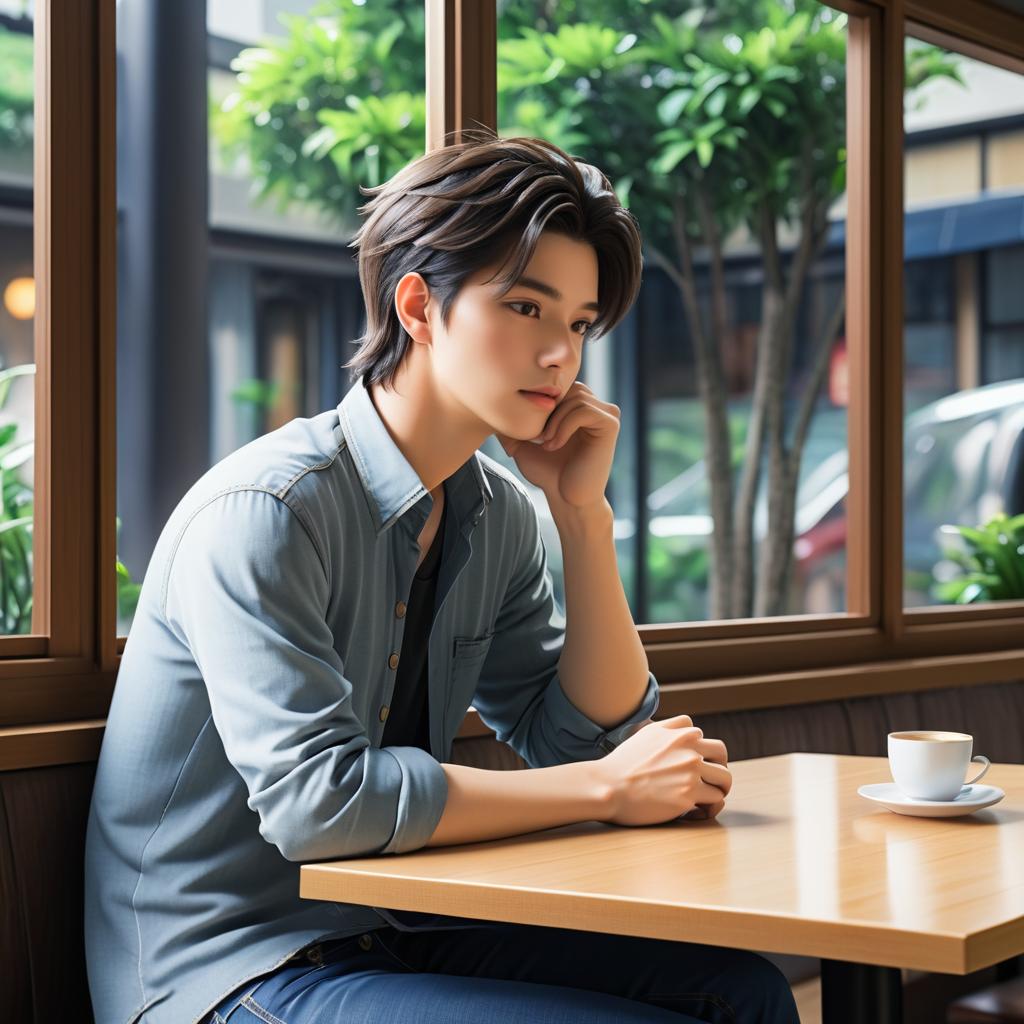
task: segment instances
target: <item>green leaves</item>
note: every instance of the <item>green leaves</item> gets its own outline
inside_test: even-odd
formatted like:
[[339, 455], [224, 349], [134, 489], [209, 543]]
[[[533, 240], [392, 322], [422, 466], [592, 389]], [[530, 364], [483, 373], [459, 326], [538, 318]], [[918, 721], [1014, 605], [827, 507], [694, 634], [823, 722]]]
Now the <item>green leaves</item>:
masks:
[[742, 117], [746, 117], [761, 99], [763, 94], [761, 89], [757, 86], [751, 85], [744, 88], [740, 93], [737, 104], [737, 112]]
[[621, 54], [630, 48], [629, 39], [636, 40], [634, 33], [624, 37], [613, 29], [590, 23], [562, 24], [554, 35], [545, 35], [545, 43], [552, 55], [563, 60], [567, 71], [571, 73], [580, 72], [588, 74], [595, 69], [615, 67]]
[[[783, 216], [798, 208], [807, 168], [802, 157], [808, 137], [817, 140], [816, 156], [812, 161], [812, 186], [818, 194], [835, 196], [845, 177], [845, 17], [815, 18], [809, 12], [787, 13], [772, 4], [744, 4], [745, 24], [719, 13], [711, 23], [702, 11], [686, 21], [652, 17], [656, 32], [637, 46], [650, 59], [647, 74], [666, 83], [654, 109], [662, 129], [651, 136], [661, 148], [649, 158], [650, 175], [672, 190], [671, 179], [692, 177], [711, 190], [711, 200], [726, 230], [735, 220], [749, 220], [765, 200]], [[733, 187], [737, 180], [746, 183], [742, 191]]]
[[657, 114], [662, 124], [671, 125], [676, 122], [694, 95], [694, 90], [690, 88], [685, 88], [672, 91], [662, 98], [657, 105]]
[[372, 48], [373, 57], [376, 62], [382, 63], [386, 61], [395, 42], [402, 33], [405, 27], [401, 20], [396, 19], [379, 34], [374, 40]]
[[497, 86], [499, 91], [528, 89], [533, 86], [541, 86], [553, 81], [562, 73], [566, 66], [565, 58], [552, 54], [547, 45], [547, 34], [528, 28], [523, 28], [521, 38], [504, 39], [499, 43], [497, 58]]
[[960, 536], [967, 545], [967, 552], [951, 547], [944, 548], [943, 554], [965, 571], [958, 579], [936, 582], [931, 594], [940, 601], [961, 604], [982, 601], [1024, 599], [1024, 515], [1009, 516], [1000, 512], [982, 526], [944, 525], [940, 528], [943, 534]]
[[235, 174], [251, 176], [257, 200], [275, 200], [282, 211], [294, 200], [312, 202], [339, 224], [341, 231], [354, 230], [358, 222], [357, 207], [364, 201], [357, 187], [381, 183], [424, 151], [425, 133], [423, 6], [399, 0], [377, 0], [357, 7], [348, 0], [327, 0], [303, 15], [281, 14], [287, 35], [244, 50], [231, 65], [236, 75], [234, 90], [210, 111], [211, 140], [215, 163], [227, 164]]
[[908, 93], [913, 93], [930, 80], [943, 77], [951, 79], [961, 85], [966, 85], [960, 71], [960, 64], [955, 56], [937, 46], [908, 38], [905, 54], [905, 86]]
[[[32, 562], [33, 492], [21, 479], [17, 470], [34, 456], [34, 440], [17, 440], [18, 423], [9, 423], [0, 428], [0, 553], [0, 629], [7, 635], [30, 632], [33, 584]], [[6, 404], [12, 383], [19, 377], [35, 375], [35, 364], [24, 364], [10, 367], [0, 372], [0, 406]]]
[[376, 185], [389, 178], [409, 160], [411, 145], [402, 145], [402, 141], [425, 131], [424, 110], [419, 98], [407, 92], [396, 92], [384, 97], [371, 95], [361, 98], [349, 94], [344, 102], [350, 111], [320, 110], [316, 116], [324, 126], [306, 139], [302, 147], [303, 155], [318, 159], [330, 155], [343, 179], [355, 179], [366, 185]]
[[31, 149], [33, 136], [33, 40], [31, 35], [12, 31], [0, 26], [0, 146], [18, 150]]
[[[715, 69], [709, 65], [705, 65], [694, 75], [694, 82], [698, 86], [687, 105], [686, 110], [689, 114], [697, 113], [703, 105], [707, 103], [716, 89], [730, 80], [729, 72]], [[717, 116], [722, 112], [714, 113], [705, 105], [704, 114], [711, 116]]]
[[633, 176], [626, 175], [614, 183], [614, 190], [619, 201], [624, 208], [629, 209], [629, 197], [633, 184], [634, 180]]
[[683, 159], [696, 149], [696, 140], [689, 139], [675, 142], [668, 146], [652, 163], [652, 167], [658, 174], [669, 175]]
[[635, 58], [630, 52], [638, 39], [635, 33], [624, 33], [596, 24], [584, 22], [560, 25], [556, 32], [543, 32], [527, 27], [520, 28], [520, 37], [500, 39], [498, 49], [497, 79], [499, 92], [527, 89], [552, 83], [557, 78], [563, 91], [572, 87], [574, 80], [581, 76], [598, 80], [604, 73], [614, 71]]
[[[119, 618], [123, 620], [130, 620], [134, 615], [141, 590], [142, 584], [133, 581], [130, 572], [117, 555], [115, 555], [115, 568], [117, 580], [117, 591], [118, 613]], [[119, 538], [122, 525], [121, 517], [115, 515], [116, 523], [115, 530], [116, 546], [119, 546]]]
[[30, 376], [34, 375], [36, 369], [35, 364], [20, 364], [6, 369], [0, 372], [0, 408], [6, 403], [12, 383], [17, 378], [23, 376]]
[[5, 104], [12, 103], [31, 108], [33, 97], [33, 39], [31, 35], [0, 27], [0, 89], [0, 97]]

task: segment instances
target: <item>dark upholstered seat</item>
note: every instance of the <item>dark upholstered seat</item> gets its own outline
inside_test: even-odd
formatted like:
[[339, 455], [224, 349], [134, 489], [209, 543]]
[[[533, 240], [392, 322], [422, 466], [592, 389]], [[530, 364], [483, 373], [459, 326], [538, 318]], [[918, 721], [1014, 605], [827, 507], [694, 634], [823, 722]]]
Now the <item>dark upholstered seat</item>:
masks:
[[948, 1024], [1024, 1024], [1024, 977], [1017, 977], [1006, 981], [999, 982], [981, 990], [962, 997], [950, 1005], [946, 1020]]

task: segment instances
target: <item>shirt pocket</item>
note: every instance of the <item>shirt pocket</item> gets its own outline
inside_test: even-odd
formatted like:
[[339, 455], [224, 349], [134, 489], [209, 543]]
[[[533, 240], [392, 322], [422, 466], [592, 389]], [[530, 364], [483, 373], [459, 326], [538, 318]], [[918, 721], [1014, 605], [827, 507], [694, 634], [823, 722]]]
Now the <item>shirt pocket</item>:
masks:
[[453, 641], [453, 654], [451, 664], [449, 694], [447, 712], [450, 722], [453, 711], [459, 721], [453, 725], [456, 730], [470, 704], [475, 693], [483, 665], [495, 634], [493, 630], [478, 637], [456, 636]]

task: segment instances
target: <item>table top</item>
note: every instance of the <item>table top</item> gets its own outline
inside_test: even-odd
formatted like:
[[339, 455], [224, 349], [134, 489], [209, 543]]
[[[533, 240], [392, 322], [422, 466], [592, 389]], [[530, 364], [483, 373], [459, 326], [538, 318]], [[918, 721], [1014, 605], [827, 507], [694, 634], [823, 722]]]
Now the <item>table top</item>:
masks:
[[724, 809], [714, 821], [676, 821], [639, 828], [584, 822], [486, 842], [425, 848], [406, 854], [312, 863], [301, 866], [300, 896], [411, 911], [653, 937], [962, 975], [1024, 952], [1024, 765], [994, 763], [983, 781], [1006, 791], [1001, 803], [962, 818], [928, 819], [898, 815], [857, 795], [862, 783], [892, 782], [886, 757], [796, 753], [729, 763], [734, 783]]

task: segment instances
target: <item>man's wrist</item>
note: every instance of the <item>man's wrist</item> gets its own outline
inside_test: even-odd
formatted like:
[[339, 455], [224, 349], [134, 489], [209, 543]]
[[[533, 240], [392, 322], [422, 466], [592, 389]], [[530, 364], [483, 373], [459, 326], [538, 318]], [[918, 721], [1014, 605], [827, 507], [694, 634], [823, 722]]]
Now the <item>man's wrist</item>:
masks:
[[587, 507], [581, 507], [549, 502], [552, 518], [559, 533], [563, 538], [577, 536], [590, 538], [611, 533], [614, 525], [614, 512], [606, 498], [602, 497], [599, 502]]
[[618, 788], [613, 778], [602, 764], [602, 759], [592, 761], [576, 762], [574, 766], [578, 771], [580, 778], [580, 792], [584, 793], [584, 797], [590, 810], [591, 819], [604, 822], [610, 820], [614, 813], [618, 797]]

